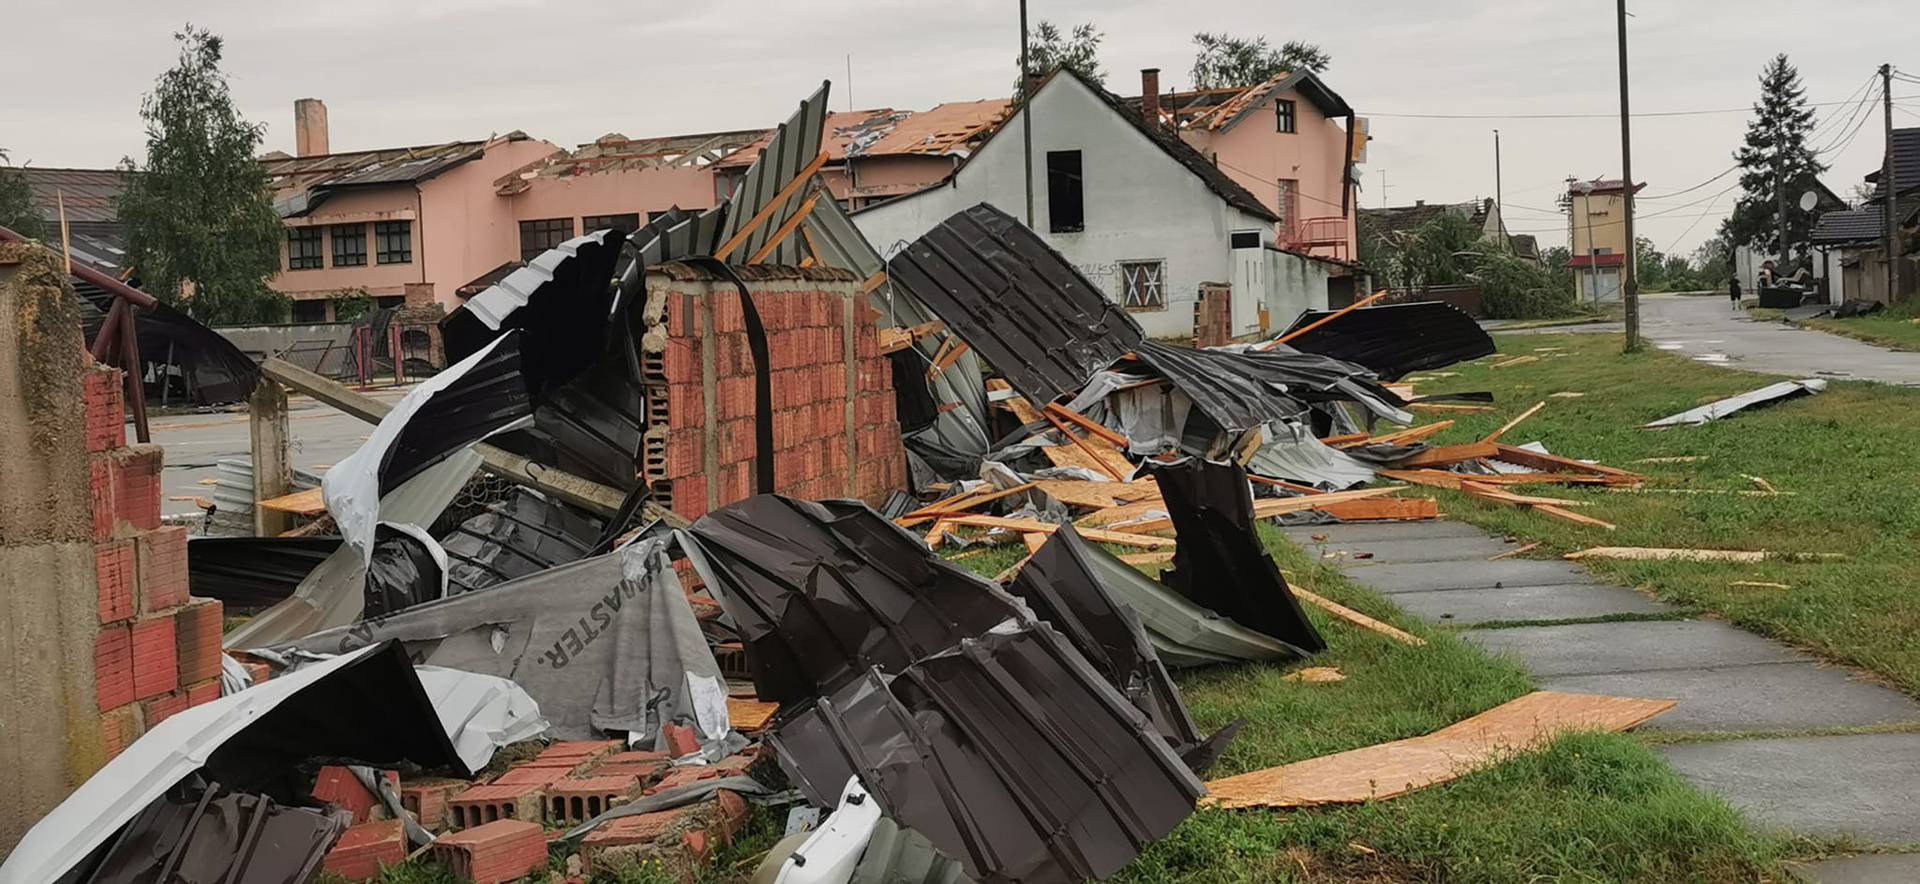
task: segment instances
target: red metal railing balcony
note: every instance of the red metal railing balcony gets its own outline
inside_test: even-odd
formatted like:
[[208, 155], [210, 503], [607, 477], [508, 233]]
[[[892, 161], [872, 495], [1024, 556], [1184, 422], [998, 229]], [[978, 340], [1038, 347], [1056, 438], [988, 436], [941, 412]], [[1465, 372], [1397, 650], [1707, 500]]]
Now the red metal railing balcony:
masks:
[[1281, 223], [1277, 235], [1282, 247], [1339, 260], [1351, 260], [1348, 243], [1352, 219], [1341, 216], [1326, 216], [1322, 217], [1303, 218]]

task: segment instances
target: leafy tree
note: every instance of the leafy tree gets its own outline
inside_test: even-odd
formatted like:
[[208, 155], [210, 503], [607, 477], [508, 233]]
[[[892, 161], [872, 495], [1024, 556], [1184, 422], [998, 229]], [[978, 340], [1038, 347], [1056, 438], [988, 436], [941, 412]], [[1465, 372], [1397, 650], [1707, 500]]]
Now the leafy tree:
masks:
[[[1034, 76], [1043, 77], [1057, 67], [1068, 67], [1095, 84], [1104, 84], [1105, 73], [1101, 71], [1097, 57], [1098, 49], [1104, 35], [1089, 22], [1075, 26], [1069, 34], [1064, 33], [1050, 21], [1041, 20], [1037, 25], [1029, 41], [1029, 69]], [[1015, 96], [1025, 97], [1026, 83], [1016, 80]], [[1016, 58], [1016, 68], [1020, 61]]]
[[1541, 263], [1552, 281], [1553, 287], [1558, 290], [1572, 292], [1574, 285], [1574, 273], [1569, 264], [1572, 258], [1571, 250], [1565, 246], [1552, 246], [1542, 251]]
[[[1805, 258], [1813, 217], [1798, 207], [1797, 196], [1813, 186], [1817, 175], [1827, 169], [1808, 142], [1816, 116], [1807, 101], [1796, 69], [1782, 53], [1769, 62], [1759, 78], [1762, 92], [1741, 147], [1733, 154], [1742, 170], [1739, 180], [1742, 193], [1731, 215], [1722, 224], [1721, 231], [1733, 244], [1751, 246], [1766, 254], [1786, 256], [1786, 264], [1794, 264], [1794, 255]], [[1779, 241], [1779, 194], [1786, 192], [1786, 249]]]
[[1713, 288], [1723, 284], [1733, 275], [1733, 247], [1726, 234], [1722, 232], [1702, 243], [1693, 253], [1691, 263]]
[[1482, 311], [1488, 318], [1533, 319], [1566, 316], [1578, 312], [1571, 285], [1560, 286], [1544, 267], [1502, 250], [1490, 249], [1474, 258], [1475, 265], [1469, 277], [1480, 286]]
[[1448, 211], [1410, 230], [1376, 232], [1362, 229], [1362, 261], [1377, 274], [1388, 287], [1408, 291], [1423, 291], [1433, 286], [1459, 284], [1467, 281], [1479, 253], [1493, 250], [1483, 240], [1484, 230], [1464, 216]]
[[1644, 236], [1637, 236], [1634, 251], [1638, 284], [1643, 291], [1667, 291], [1666, 256], [1658, 250], [1652, 240]]
[[24, 175], [11, 167], [6, 151], [0, 149], [0, 226], [5, 226], [24, 236], [32, 238], [41, 236], [41, 219], [32, 201], [31, 189]]
[[[119, 201], [119, 214], [127, 230], [130, 256], [147, 290], [166, 300], [183, 302], [190, 313], [208, 324], [277, 321], [285, 312], [285, 297], [270, 291], [266, 283], [279, 269], [282, 228], [271, 202], [268, 177], [254, 159], [265, 127], [243, 120], [234, 106], [221, 64], [222, 39], [190, 25], [174, 36], [181, 47], [176, 65], [159, 77], [152, 92], [143, 97], [140, 113], [147, 133], [146, 161], [140, 175], [132, 176]], [[131, 159], [122, 161], [122, 170], [135, 171]]]
[[1221, 33], [1200, 32], [1193, 36], [1197, 49], [1190, 75], [1197, 89], [1207, 89], [1251, 86], [1268, 80], [1280, 74], [1303, 70], [1321, 74], [1331, 64], [1331, 56], [1317, 45], [1298, 41], [1288, 41], [1275, 49], [1264, 35], [1248, 39]]

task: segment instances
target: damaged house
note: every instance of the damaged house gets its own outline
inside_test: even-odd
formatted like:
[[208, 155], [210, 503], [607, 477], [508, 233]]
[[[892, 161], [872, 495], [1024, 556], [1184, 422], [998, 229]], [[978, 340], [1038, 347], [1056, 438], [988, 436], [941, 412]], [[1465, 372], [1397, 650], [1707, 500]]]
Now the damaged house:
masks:
[[[1302, 311], [1326, 308], [1331, 291], [1352, 292], [1354, 265], [1329, 255], [1306, 252], [1299, 220], [1299, 183], [1291, 179], [1266, 184], [1274, 199], [1266, 200], [1228, 170], [1217, 151], [1211, 156], [1188, 142], [1188, 132], [1165, 123], [1155, 100], [1138, 109], [1070, 70], [1061, 69], [1040, 82], [1032, 97], [1033, 228], [1110, 299], [1127, 310], [1151, 337], [1189, 337], [1196, 332], [1196, 317], [1218, 311], [1228, 338], [1248, 336], [1285, 324]], [[1022, 150], [1028, 110], [1020, 109], [994, 130], [943, 183], [857, 211], [853, 219], [870, 241], [891, 254], [890, 244], [910, 242], [961, 210], [985, 202], [1018, 219], [1027, 217]], [[1274, 102], [1287, 101], [1296, 115], [1308, 112], [1292, 100], [1267, 94], [1238, 108], [1248, 128], [1281, 119]], [[1325, 212], [1338, 212], [1346, 228], [1327, 237], [1350, 242], [1350, 205], [1343, 204], [1336, 184]], [[1292, 133], [1293, 138], [1330, 140], [1339, 127], [1330, 125]]]

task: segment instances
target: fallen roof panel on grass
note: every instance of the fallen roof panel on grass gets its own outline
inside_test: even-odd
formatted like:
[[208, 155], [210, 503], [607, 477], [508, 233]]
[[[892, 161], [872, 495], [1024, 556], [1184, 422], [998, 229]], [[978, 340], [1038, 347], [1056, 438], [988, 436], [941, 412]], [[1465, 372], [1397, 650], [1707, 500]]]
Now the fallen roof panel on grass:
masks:
[[1827, 382], [1821, 379], [1803, 379], [1776, 383], [1688, 410], [1642, 425], [1647, 428], [1703, 424], [1754, 406], [1770, 404], [1786, 399], [1815, 394], [1826, 390]]
[[[1497, 349], [1490, 335], [1468, 314], [1445, 302], [1429, 301], [1360, 308], [1287, 342], [1300, 351], [1328, 356], [1367, 367], [1384, 380], [1395, 381], [1414, 372], [1431, 370], [1493, 354]], [[1334, 311], [1311, 311], [1301, 314], [1281, 337], [1329, 318]]]

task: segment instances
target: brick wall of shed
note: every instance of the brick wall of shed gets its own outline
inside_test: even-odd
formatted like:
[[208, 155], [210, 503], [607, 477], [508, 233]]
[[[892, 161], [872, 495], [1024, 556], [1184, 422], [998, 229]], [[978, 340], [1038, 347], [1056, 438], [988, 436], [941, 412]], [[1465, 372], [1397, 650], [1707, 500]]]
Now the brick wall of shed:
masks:
[[[775, 482], [778, 493], [805, 499], [858, 498], [877, 505], [906, 482], [906, 460], [895, 409], [889, 361], [879, 351], [873, 312], [867, 307], [857, 278], [830, 268], [739, 267], [767, 332], [773, 403]], [[756, 453], [754, 368], [738, 297], [733, 285], [687, 265], [667, 264], [649, 270], [646, 311], [651, 328], [645, 339], [651, 389], [646, 474], [656, 493], [682, 515], [693, 518], [752, 494]]]
[[0, 449], [8, 452], [7, 482], [0, 484], [0, 625], [0, 680], [9, 686], [0, 696], [0, 855], [68, 793], [151, 726], [187, 707], [218, 698], [222, 613], [219, 601], [189, 598], [184, 528], [160, 526], [160, 446], [126, 443], [121, 372], [92, 364], [81, 345], [78, 315], [57, 258], [39, 247], [0, 244], [0, 351]]

